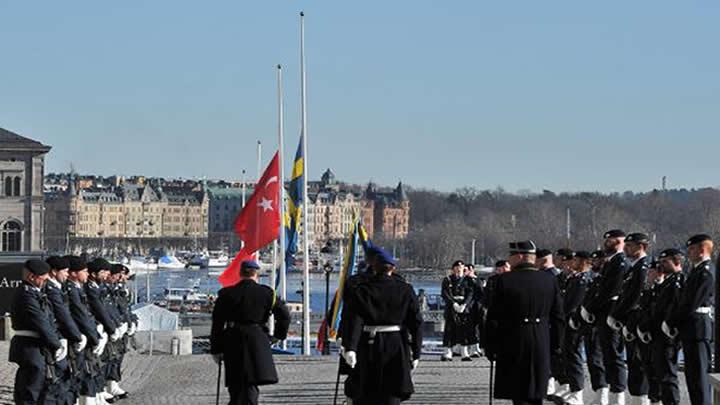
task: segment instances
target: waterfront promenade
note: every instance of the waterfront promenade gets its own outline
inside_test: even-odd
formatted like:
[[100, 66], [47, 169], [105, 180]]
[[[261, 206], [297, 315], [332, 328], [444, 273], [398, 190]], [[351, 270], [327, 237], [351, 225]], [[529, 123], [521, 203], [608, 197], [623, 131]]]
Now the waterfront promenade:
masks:
[[[215, 390], [217, 379], [217, 367], [209, 355], [176, 356], [162, 355], [151, 356], [129, 353], [124, 364], [123, 386], [131, 393], [132, 397], [117, 403], [127, 405], [210, 405], [215, 403]], [[468, 363], [456, 361], [450, 363], [440, 362], [436, 356], [424, 358], [414, 375], [417, 393], [405, 404], [441, 404], [445, 405], [488, 404], [488, 386], [489, 364], [485, 358]], [[276, 360], [281, 380], [279, 384], [261, 388], [261, 404], [332, 404], [336, 372], [337, 357], [318, 357], [278, 356]], [[12, 388], [16, 365], [7, 362], [9, 342], [0, 342], [0, 404], [12, 404]], [[682, 397], [685, 402], [688, 398], [683, 375], [681, 375]], [[228, 399], [224, 387], [221, 391], [221, 404], [226, 404]], [[494, 404], [505, 405], [511, 402], [494, 400]], [[591, 398], [586, 391], [586, 401]]]

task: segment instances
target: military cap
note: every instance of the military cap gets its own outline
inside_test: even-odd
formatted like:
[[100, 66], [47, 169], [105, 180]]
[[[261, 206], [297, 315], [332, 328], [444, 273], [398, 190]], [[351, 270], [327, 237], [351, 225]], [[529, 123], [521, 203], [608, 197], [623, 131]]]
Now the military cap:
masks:
[[46, 263], [50, 266], [51, 269], [56, 270], [69, 269], [69, 261], [65, 258], [57, 256], [51, 256], [46, 259]]
[[602, 250], [597, 250], [593, 252], [592, 251], [591, 258], [594, 259], [600, 259], [605, 257], [606, 255], [604, 251]]
[[500, 260], [496, 262], [495, 265], [496, 269], [498, 267], [502, 267], [507, 265], [508, 263], [508, 261], [506, 260]]
[[585, 259], [590, 259], [592, 258], [592, 254], [590, 252], [584, 251], [578, 251], [574, 253], [574, 255], [576, 258]]
[[368, 257], [374, 257], [378, 255], [380, 250], [382, 250], [378, 247], [374, 246], [369, 246], [365, 252], [365, 256]]
[[605, 233], [603, 238], [605, 239], [612, 238], [618, 238], [625, 237], [626, 235], [624, 231], [618, 229], [614, 229]]
[[686, 246], [690, 246], [701, 243], [707, 241], [712, 241], [712, 239], [709, 235], [705, 234], [699, 234], [693, 236], [687, 240]]
[[659, 259], [663, 259], [665, 258], [672, 257], [680, 255], [680, 256], [684, 256], [683, 252], [677, 249], [673, 248], [669, 248], [662, 251], [659, 256]]
[[110, 273], [114, 275], [117, 274], [119, 274], [123, 272], [123, 267], [125, 267], [121, 264], [112, 264], [110, 269]]
[[511, 254], [536, 254], [536, 247], [533, 241], [527, 240], [528, 241], [509, 242], [509, 250]]
[[451, 267], [453, 268], [457, 266], [463, 265], [465, 264], [464, 261], [460, 260], [455, 260], [457, 261], [454, 261]]
[[654, 259], [652, 260], [651, 260], [648, 266], [649, 269], [657, 269], [658, 267], [658, 260]]
[[649, 236], [643, 233], [631, 233], [626, 236], [625, 240], [626, 242], [643, 243], [649, 243], [650, 241]]
[[260, 268], [259, 264], [256, 261], [252, 260], [246, 260], [241, 263], [241, 269], [252, 269], [259, 270]]
[[377, 248], [377, 259], [379, 263], [384, 264], [389, 264], [393, 266], [397, 266], [397, 263], [395, 259], [392, 255], [383, 249], [381, 248]]
[[41, 260], [37, 259], [30, 259], [25, 262], [24, 267], [31, 273], [37, 276], [40, 276], [46, 274], [50, 271], [50, 266], [45, 262]]
[[69, 263], [69, 271], [73, 272], [80, 271], [87, 269], [87, 265], [84, 259], [78, 256], [65, 256]]
[[551, 251], [547, 249], [538, 249], [536, 253], [537, 258], [543, 258], [552, 255], [552, 251]]
[[563, 260], [570, 260], [575, 257], [575, 253], [573, 250], [566, 248], [562, 248], [557, 250], [555, 254], [558, 256], [562, 257]]
[[97, 273], [104, 270], [111, 270], [112, 265], [106, 260], [101, 258], [97, 258], [88, 263], [88, 269], [90, 273]]

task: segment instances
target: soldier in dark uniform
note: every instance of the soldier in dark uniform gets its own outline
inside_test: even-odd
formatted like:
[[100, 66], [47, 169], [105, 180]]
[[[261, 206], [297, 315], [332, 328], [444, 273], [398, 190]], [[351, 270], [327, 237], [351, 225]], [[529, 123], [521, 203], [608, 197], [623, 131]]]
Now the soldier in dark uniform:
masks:
[[377, 256], [372, 275], [356, 286], [348, 300], [353, 304], [342, 315], [348, 319], [343, 343], [343, 356], [348, 365], [354, 369], [348, 379], [351, 383], [346, 385], [346, 395], [352, 399], [352, 405], [394, 405], [409, 399], [414, 390], [410, 372], [417, 366], [420, 358], [422, 343], [421, 325], [422, 319], [413, 287], [403, 280], [392, 276], [396, 267], [396, 262], [387, 252], [380, 250]]
[[682, 344], [685, 363], [685, 373], [691, 405], [708, 405], [712, 403], [711, 389], [708, 377], [711, 357], [711, 351], [710, 342], [713, 336], [711, 313], [714, 294], [714, 281], [711, 260], [713, 248], [713, 242], [710, 236], [702, 234], [691, 237], [686, 243], [688, 258], [692, 266], [681, 294], [679, 303], [661, 327], [664, 333], [671, 337], [678, 337]]
[[51, 309], [42, 289], [49, 276], [50, 267], [44, 261], [32, 259], [25, 262], [22, 285], [15, 294], [11, 311], [12, 323], [15, 334], [11, 341], [9, 356], [9, 361], [17, 364], [19, 368], [16, 374], [13, 395], [14, 403], [20, 405], [30, 405], [50, 403], [55, 403], [55, 398], [48, 395], [48, 388], [56, 380], [55, 371], [55, 363], [63, 360], [66, 356], [67, 344], [63, 342], [56, 329]]
[[623, 253], [625, 234], [622, 230], [611, 230], [604, 234], [604, 249], [607, 256], [601, 272], [602, 276], [599, 281], [598, 287], [593, 296], [581, 308], [581, 315], [584, 321], [593, 324], [597, 321], [598, 335], [603, 352], [603, 357], [605, 368], [605, 376], [610, 386], [609, 404], [624, 404], [624, 392], [627, 387], [627, 368], [623, 357], [624, 343], [620, 331], [610, 325], [608, 318], [619, 298], [624, 278], [628, 270], [628, 266], [624, 252]]
[[[233, 286], [219, 290], [212, 316], [211, 343], [211, 352], [216, 362], [225, 361], [225, 383], [230, 395], [230, 405], [257, 405], [259, 394], [258, 386], [278, 383], [278, 377], [270, 347], [271, 339], [282, 340], [286, 338], [290, 322], [289, 310], [283, 301], [277, 298], [274, 291], [269, 287], [258, 283], [258, 275], [259, 265], [253, 261], [245, 261], [240, 265], [241, 281]], [[267, 324], [272, 313], [274, 317], [274, 334], [272, 338], [268, 335], [269, 331]]]
[[471, 339], [472, 327], [472, 321], [469, 312], [472, 306], [473, 288], [463, 275], [465, 264], [459, 260], [453, 263], [452, 267], [451, 274], [444, 278], [441, 285], [441, 295], [445, 304], [444, 313], [444, 329], [443, 342], [444, 352], [440, 359], [443, 361], [452, 361], [453, 351], [453, 347], [459, 344], [461, 356], [463, 361], [471, 361], [468, 351], [467, 345]]
[[49, 389], [57, 401], [58, 405], [73, 405], [77, 397], [77, 388], [73, 376], [74, 372], [77, 367], [76, 361], [76, 352], [82, 351], [87, 344], [87, 339], [80, 331], [72, 317], [68, 304], [68, 299], [65, 284], [68, 277], [69, 260], [56, 256], [51, 256], [45, 261], [50, 267], [49, 278], [44, 287], [44, 291], [47, 297], [57, 325], [58, 330], [61, 336], [69, 342], [68, 359], [60, 362], [56, 362], [55, 369], [57, 380]]
[[[575, 253], [571, 249], [563, 248], [556, 251], [555, 255], [558, 259], [560, 264], [560, 269], [555, 268], [552, 254], [549, 250], [541, 249], [536, 258], [536, 265], [543, 265], [539, 269], [556, 277], [562, 295], [564, 296], [568, 279], [573, 273], [573, 261]], [[548, 383], [547, 398], [560, 398], [570, 394], [570, 386], [565, 375], [564, 355], [554, 352], [551, 356], [551, 377]]]
[[649, 237], [642, 233], [629, 233], [625, 239], [624, 251], [629, 262], [629, 268], [623, 277], [619, 298], [607, 318], [607, 325], [616, 332], [620, 332], [625, 340], [628, 374], [628, 389], [632, 403], [642, 405], [649, 405], [649, 382], [643, 361], [642, 350], [643, 344], [636, 339], [636, 328], [629, 322], [635, 313], [640, 311], [640, 299], [646, 283], [650, 261], [646, 253], [649, 246]]
[[510, 243], [510, 255], [509, 259], [513, 270], [497, 277], [493, 298], [488, 313], [489, 325], [487, 355], [492, 360], [497, 359], [497, 375], [495, 381], [495, 398], [504, 399], [512, 399], [514, 404], [541, 404], [546, 394], [548, 381], [550, 374], [550, 352], [557, 353], [561, 351], [564, 318], [560, 291], [556, 278], [538, 270], [534, 266], [536, 248], [532, 241]]
[[558, 280], [561, 290], [564, 290], [566, 280], [572, 273], [574, 254], [573, 250], [566, 248], [560, 248], [555, 253], [556, 261], [559, 265], [560, 271], [557, 275]]
[[105, 390], [116, 399], [124, 399], [129, 397], [129, 393], [120, 387], [119, 383], [122, 379], [122, 363], [127, 350], [128, 338], [134, 334], [134, 326], [138, 319], [133, 316], [130, 310], [130, 295], [125, 283], [125, 274], [129, 273], [129, 269], [125, 266], [121, 264], [112, 264], [110, 271], [111, 275], [108, 281], [108, 287], [111, 299], [110, 301], [113, 305], [117, 314], [117, 323], [128, 325], [128, 330], [124, 336], [115, 343], [117, 354], [109, 366]]
[[665, 405], [680, 405], [680, 399], [678, 376], [678, 355], [680, 347], [679, 341], [664, 334], [661, 329], [662, 324], [675, 309], [680, 299], [684, 278], [682, 271], [684, 258], [682, 252], [676, 249], [666, 249], [660, 253], [657, 266], [663, 280], [657, 285], [654, 302], [649, 313], [643, 316], [636, 329], [639, 338], [644, 342], [650, 344], [652, 368], [654, 377], [659, 385], [660, 391], [660, 398], [650, 398], [656, 402], [661, 401]]
[[471, 329], [471, 337], [468, 349], [470, 357], [477, 358], [481, 357], [482, 353], [482, 350], [480, 346], [480, 337], [482, 334], [482, 317], [483, 291], [482, 281], [477, 277], [473, 264], [466, 265], [464, 276], [468, 283], [472, 289], [472, 303], [470, 308], [468, 311], [470, 315], [472, 324]]
[[548, 273], [554, 276], [558, 276], [562, 272], [559, 268], [555, 266], [553, 258], [553, 252], [547, 249], [538, 249], [536, 259], [536, 267], [540, 270]]
[[[564, 379], [560, 383], [569, 385], [569, 391], [560, 397], [564, 403], [571, 405], [583, 405], [584, 378], [583, 365], [583, 333], [571, 322], [565, 329], [563, 356], [563, 364], [565, 368], [563, 375]], [[589, 275], [591, 264], [591, 253], [583, 251], [579, 251], [575, 253], [573, 272], [567, 279], [566, 291], [563, 300], [563, 309], [568, 319], [572, 319], [570, 314], [575, 314], [583, 301], [590, 281]]]
[[87, 339], [87, 346], [83, 349], [76, 345], [76, 360], [75, 381], [80, 399], [80, 404], [87, 405], [96, 404], [97, 388], [92, 378], [97, 372], [97, 357], [102, 350], [101, 337], [97, 330], [96, 322], [90, 311], [83, 286], [87, 283], [88, 277], [87, 265], [84, 260], [77, 256], [65, 256], [69, 264], [68, 282], [66, 283], [69, 309], [75, 323], [80, 331]]
[[487, 334], [489, 321], [487, 318], [487, 309], [491, 306], [494, 289], [497, 278], [500, 275], [510, 271], [510, 263], [506, 260], [500, 260], [495, 263], [495, 268], [492, 274], [487, 279], [483, 291], [483, 323], [482, 334], [480, 337], [482, 347], [485, 348], [487, 344]]

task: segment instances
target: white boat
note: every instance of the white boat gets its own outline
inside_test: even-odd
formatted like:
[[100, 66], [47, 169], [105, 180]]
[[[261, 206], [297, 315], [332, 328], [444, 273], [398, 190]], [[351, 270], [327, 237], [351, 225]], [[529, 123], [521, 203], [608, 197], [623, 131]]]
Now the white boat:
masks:
[[165, 288], [163, 300], [156, 303], [160, 306], [162, 306], [171, 311], [198, 312], [207, 312], [211, 310], [212, 302], [208, 294], [200, 293], [194, 288]]
[[141, 272], [153, 271], [158, 269], [158, 265], [151, 260], [145, 257], [139, 256], [133, 256], [128, 261], [128, 266], [132, 271], [136, 273]]
[[158, 260], [157, 267], [159, 269], [173, 270], [176, 269], [183, 269], [187, 266], [176, 257], [172, 255], [161, 256]]
[[227, 267], [230, 261], [228, 256], [223, 253], [216, 253], [210, 252], [208, 259], [208, 267]]

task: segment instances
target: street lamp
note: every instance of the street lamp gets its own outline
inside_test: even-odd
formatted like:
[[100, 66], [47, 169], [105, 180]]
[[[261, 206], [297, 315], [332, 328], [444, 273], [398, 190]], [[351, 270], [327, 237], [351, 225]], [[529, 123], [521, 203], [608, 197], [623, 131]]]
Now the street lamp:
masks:
[[[329, 340], [329, 336], [331, 317], [329, 313], [329, 294], [330, 276], [335, 266], [327, 259], [323, 268], [325, 275], [326, 286], [325, 297], [325, 303], [326, 325], [325, 332], [323, 337], [323, 355], [330, 355]], [[332, 260], [332, 255], [336, 252], [329, 240], [324, 247], [319, 252], [324, 256], [329, 256], [330, 260]]]

